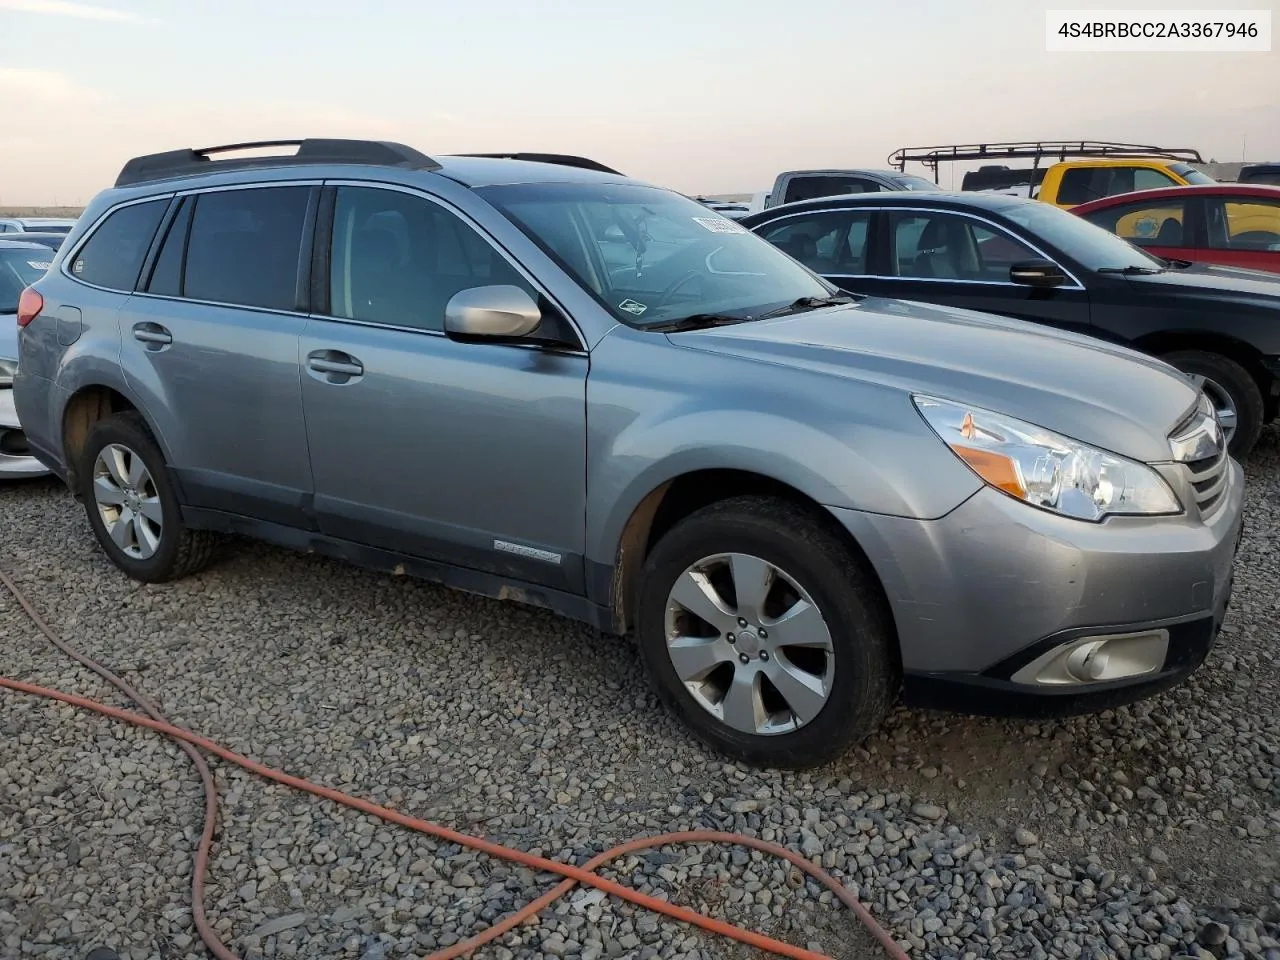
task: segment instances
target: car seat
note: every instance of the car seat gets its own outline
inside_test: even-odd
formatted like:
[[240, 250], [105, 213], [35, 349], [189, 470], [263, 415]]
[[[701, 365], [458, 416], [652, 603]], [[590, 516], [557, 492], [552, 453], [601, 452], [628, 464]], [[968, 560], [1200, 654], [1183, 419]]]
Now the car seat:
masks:
[[917, 240], [916, 253], [910, 264], [908, 276], [932, 278], [947, 278], [957, 276], [958, 272], [955, 267], [953, 251], [948, 239], [945, 220], [938, 218], [929, 221]]
[[776, 245], [790, 256], [804, 264], [809, 265], [813, 264], [817, 257], [817, 247], [815, 238], [807, 234], [795, 234], [785, 240], [779, 241]]
[[1158, 246], [1174, 247], [1182, 245], [1183, 231], [1182, 223], [1174, 217], [1167, 217], [1163, 221], [1153, 243]]

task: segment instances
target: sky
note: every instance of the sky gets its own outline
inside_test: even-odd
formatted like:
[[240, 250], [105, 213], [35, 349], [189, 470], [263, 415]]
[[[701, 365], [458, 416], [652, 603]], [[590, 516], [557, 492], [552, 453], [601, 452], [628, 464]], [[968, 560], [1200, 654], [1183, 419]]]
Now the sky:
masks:
[[[1104, 139], [1198, 148], [1206, 160], [1280, 159], [1280, 0], [1192, 0], [1195, 9], [1270, 9], [1274, 23], [1271, 53], [1046, 53], [1044, 11], [1070, 4], [1011, 0], [650, 0], [538, 3], [533, 0], [473, 0], [463, 3], [383, 0], [0, 0], [0, 205], [80, 205], [109, 184], [130, 156], [176, 148], [307, 136], [391, 139], [427, 152], [545, 151], [586, 155], [641, 179], [693, 194], [764, 191], [783, 169], [885, 166], [888, 153], [901, 146], [1045, 139]], [[1164, 3], [1091, 1], [1092, 8], [1162, 8]]]

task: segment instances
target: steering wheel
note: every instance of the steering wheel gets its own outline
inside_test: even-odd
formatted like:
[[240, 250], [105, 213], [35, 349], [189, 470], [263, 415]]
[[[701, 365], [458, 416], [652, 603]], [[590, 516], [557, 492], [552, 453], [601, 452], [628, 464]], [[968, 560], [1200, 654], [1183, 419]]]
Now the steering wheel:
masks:
[[661, 294], [659, 300], [654, 306], [659, 307], [665, 306], [678, 290], [692, 280], [697, 279], [702, 279], [704, 275], [701, 270], [692, 270], [683, 274], [665, 288]]

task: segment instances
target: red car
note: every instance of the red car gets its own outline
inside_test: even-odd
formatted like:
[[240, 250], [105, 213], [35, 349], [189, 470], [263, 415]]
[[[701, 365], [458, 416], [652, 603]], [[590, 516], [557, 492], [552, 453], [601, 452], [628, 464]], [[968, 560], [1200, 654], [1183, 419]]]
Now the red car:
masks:
[[1071, 212], [1161, 257], [1269, 271], [1280, 273], [1280, 186], [1231, 183], [1216, 183], [1144, 190], [1097, 199], [1071, 208]]

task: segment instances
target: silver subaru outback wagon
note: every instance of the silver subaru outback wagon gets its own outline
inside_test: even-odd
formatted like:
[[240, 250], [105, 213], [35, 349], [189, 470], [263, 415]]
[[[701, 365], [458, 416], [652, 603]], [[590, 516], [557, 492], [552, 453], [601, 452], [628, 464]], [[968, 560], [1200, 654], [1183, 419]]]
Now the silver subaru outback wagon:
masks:
[[802, 766], [827, 761], [873, 730], [896, 700], [992, 714], [1074, 714], [1144, 697], [1185, 679], [1211, 650], [1228, 601], [1242, 515], [1243, 471], [1227, 454], [1212, 407], [1193, 382], [1164, 363], [1097, 340], [967, 311], [842, 293], [769, 244], [697, 202], [580, 159], [541, 155], [428, 157], [399, 143], [307, 139], [289, 156], [230, 157], [228, 147], [136, 157], [90, 205], [46, 274], [21, 295], [16, 405], [33, 451], [75, 493], [104, 552], [130, 577], [154, 583], [192, 574], [208, 561], [218, 532], [234, 532], [554, 610], [615, 634], [634, 634], [655, 689], [695, 732], [723, 753], [759, 764]]

